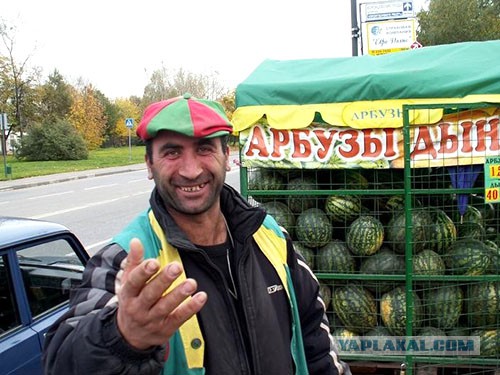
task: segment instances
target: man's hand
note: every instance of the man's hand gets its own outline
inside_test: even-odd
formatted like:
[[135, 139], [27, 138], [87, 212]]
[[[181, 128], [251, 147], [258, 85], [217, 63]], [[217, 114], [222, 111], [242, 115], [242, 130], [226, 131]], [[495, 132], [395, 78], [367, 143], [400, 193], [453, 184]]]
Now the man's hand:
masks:
[[156, 259], [143, 260], [143, 247], [139, 239], [132, 239], [122, 280], [122, 285], [118, 293], [118, 299], [117, 322], [119, 330], [127, 342], [135, 348], [143, 350], [152, 346], [166, 344], [169, 339], [180, 326], [203, 307], [207, 299], [206, 293], [200, 291], [189, 298], [197, 289], [197, 284], [195, 280], [189, 278], [163, 297], [163, 293], [182, 272], [182, 266], [176, 262], [169, 264], [156, 275], [153, 279], [148, 281], [158, 270], [160, 265]]

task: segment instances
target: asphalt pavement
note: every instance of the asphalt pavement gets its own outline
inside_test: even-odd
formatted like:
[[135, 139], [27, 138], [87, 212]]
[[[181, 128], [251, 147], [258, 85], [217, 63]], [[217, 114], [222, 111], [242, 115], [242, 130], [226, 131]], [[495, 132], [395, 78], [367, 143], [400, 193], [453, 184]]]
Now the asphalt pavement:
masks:
[[112, 174], [121, 173], [146, 169], [145, 163], [136, 164], [116, 167], [104, 168], [55, 174], [17, 179], [13, 179], [4, 181], [0, 181], [0, 191], [19, 189], [36, 186], [44, 185], [61, 182], [73, 180]]

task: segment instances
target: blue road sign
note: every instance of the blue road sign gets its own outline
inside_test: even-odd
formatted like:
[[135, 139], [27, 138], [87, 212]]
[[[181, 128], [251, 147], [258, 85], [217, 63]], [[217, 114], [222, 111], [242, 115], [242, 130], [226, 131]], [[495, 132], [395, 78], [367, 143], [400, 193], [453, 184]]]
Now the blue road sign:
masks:
[[131, 118], [127, 118], [125, 121], [125, 126], [128, 128], [133, 128], [134, 124], [134, 120]]
[[413, 9], [413, 7], [412, 2], [404, 2], [403, 5], [403, 10], [406, 11], [412, 11]]

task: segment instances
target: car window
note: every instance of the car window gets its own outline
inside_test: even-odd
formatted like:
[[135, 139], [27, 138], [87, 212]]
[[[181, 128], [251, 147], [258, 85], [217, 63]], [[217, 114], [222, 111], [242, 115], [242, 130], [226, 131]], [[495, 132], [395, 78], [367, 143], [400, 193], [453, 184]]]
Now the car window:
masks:
[[0, 256], [0, 336], [5, 333], [20, 326], [21, 323], [19, 314], [15, 300], [13, 284], [7, 268], [7, 256]]
[[43, 243], [20, 250], [17, 253], [18, 259], [31, 312], [34, 317], [41, 315], [64, 302], [68, 301], [70, 290], [76, 286], [81, 282], [82, 274], [84, 267], [82, 263], [75, 253], [69, 242], [63, 239]]

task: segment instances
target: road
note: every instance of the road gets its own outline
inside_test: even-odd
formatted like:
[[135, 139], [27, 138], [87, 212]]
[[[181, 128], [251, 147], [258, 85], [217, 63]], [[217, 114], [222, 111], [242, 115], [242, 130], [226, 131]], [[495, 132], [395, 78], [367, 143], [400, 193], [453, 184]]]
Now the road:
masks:
[[[147, 179], [147, 173], [145, 168], [140, 170], [86, 178], [14, 190], [0, 191], [0, 214], [8, 216], [20, 216], [57, 222], [65, 225], [79, 237], [88, 252], [92, 255], [111, 239], [113, 235], [119, 232], [130, 220], [147, 207], [151, 191], [153, 187], [153, 182]], [[238, 166], [233, 166], [232, 170], [227, 173], [226, 182], [239, 190], [239, 170]]]

